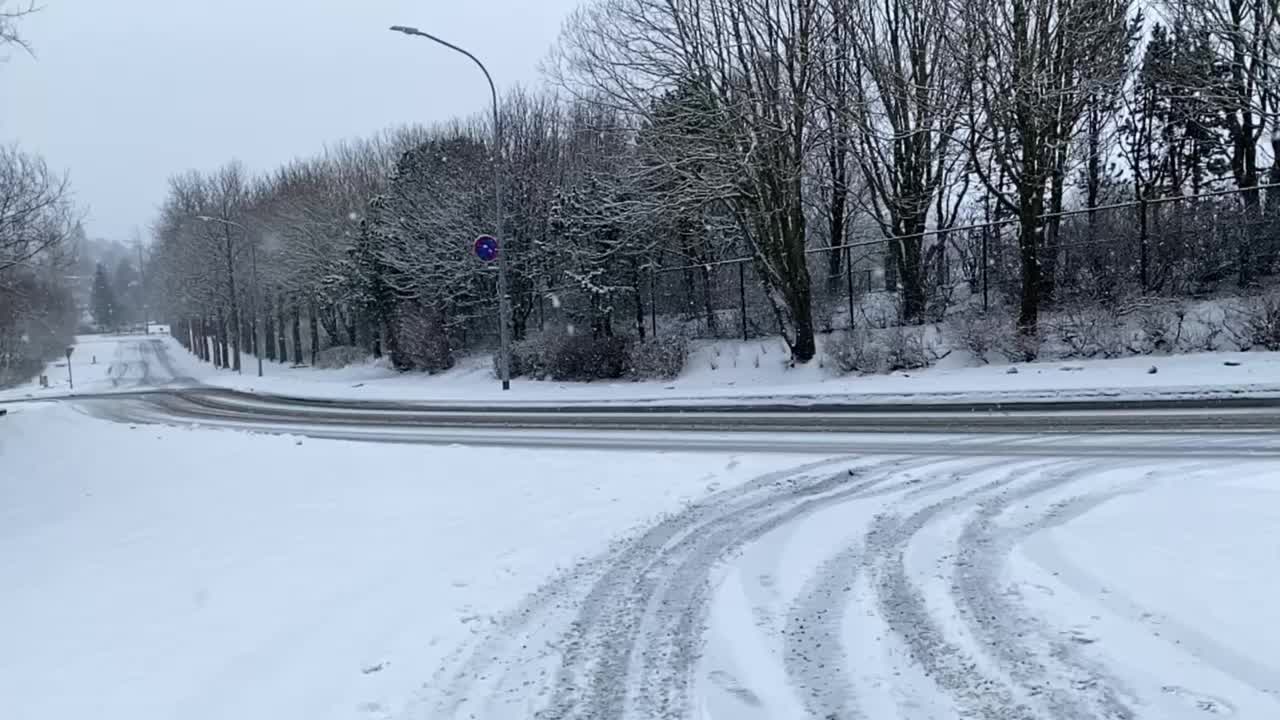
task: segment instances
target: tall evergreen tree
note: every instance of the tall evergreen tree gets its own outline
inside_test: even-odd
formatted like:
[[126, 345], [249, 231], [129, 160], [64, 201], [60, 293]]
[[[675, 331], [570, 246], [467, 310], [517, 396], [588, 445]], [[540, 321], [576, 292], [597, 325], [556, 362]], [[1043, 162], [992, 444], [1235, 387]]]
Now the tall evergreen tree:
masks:
[[118, 310], [115, 296], [109, 276], [104, 266], [100, 263], [96, 265], [91, 295], [91, 310], [96, 322], [102, 330], [114, 330], [118, 322], [117, 314]]

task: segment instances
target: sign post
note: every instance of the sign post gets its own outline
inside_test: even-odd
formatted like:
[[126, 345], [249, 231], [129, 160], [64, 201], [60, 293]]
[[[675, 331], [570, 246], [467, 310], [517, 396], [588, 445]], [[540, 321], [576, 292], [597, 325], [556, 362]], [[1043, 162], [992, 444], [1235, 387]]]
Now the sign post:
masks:
[[481, 261], [488, 263], [497, 260], [498, 272], [500, 349], [499, 372], [503, 390], [510, 390], [510, 348], [510, 315], [505, 258], [500, 256], [499, 243], [495, 236], [481, 235], [475, 240], [473, 248], [475, 254]]
[[67, 362], [68, 376], [70, 389], [74, 390], [74, 384], [72, 370], [71, 358], [74, 348], [72, 347], [68, 347], [65, 352]]

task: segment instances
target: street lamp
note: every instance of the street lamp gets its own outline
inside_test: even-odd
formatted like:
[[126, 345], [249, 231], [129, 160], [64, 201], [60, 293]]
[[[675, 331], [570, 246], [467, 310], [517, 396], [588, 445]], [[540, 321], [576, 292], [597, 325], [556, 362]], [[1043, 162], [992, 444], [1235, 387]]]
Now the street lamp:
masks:
[[[251, 254], [251, 268], [254, 290], [252, 296], [252, 312], [254, 320], [254, 338], [257, 345], [255, 354], [257, 359], [257, 371], [258, 377], [263, 377], [263, 361], [262, 357], [265, 350], [266, 337], [259, 340], [259, 329], [264, 325], [258, 311], [259, 305], [258, 295], [260, 291], [256, 255], [256, 243], [250, 242]], [[249, 230], [245, 226], [237, 222], [210, 216], [200, 215], [195, 218], [207, 223], [214, 222], [241, 229], [248, 236]]]
[[[495, 236], [501, 241], [503, 222], [503, 200], [500, 158], [501, 148], [501, 127], [496, 89], [489, 71], [479, 59], [467, 50], [416, 28], [404, 26], [392, 26], [391, 31], [425, 38], [464, 55], [476, 64], [483, 73], [491, 91], [493, 111], [494, 145], [492, 162], [494, 174], [496, 217]], [[498, 272], [500, 327], [500, 350], [499, 371], [503, 390], [510, 390], [510, 308], [506, 270], [505, 252], [499, 247], [497, 258]]]

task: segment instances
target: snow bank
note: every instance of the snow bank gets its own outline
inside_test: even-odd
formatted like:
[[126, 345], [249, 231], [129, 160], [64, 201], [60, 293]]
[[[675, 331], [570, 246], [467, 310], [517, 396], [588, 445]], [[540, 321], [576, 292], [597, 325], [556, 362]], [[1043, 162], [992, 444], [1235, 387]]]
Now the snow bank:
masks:
[[966, 367], [958, 354], [930, 369], [873, 376], [837, 376], [817, 360], [806, 365], [790, 367], [785, 346], [777, 339], [746, 341], [703, 341], [694, 344], [684, 373], [673, 381], [572, 383], [515, 379], [509, 392], [502, 392], [492, 372], [492, 361], [486, 356], [463, 359], [455, 368], [442, 374], [399, 373], [382, 362], [370, 362], [336, 370], [321, 370], [266, 363], [264, 379], [256, 377], [256, 365], [246, 360], [243, 375], [217, 370], [196, 360], [173, 341], [169, 354], [185, 373], [214, 386], [298, 396], [400, 400], [481, 401], [589, 401], [717, 399], [926, 400], [974, 400], [1030, 398], [1141, 398], [1175, 393], [1180, 395], [1257, 393], [1280, 394], [1280, 352], [1223, 352], [1081, 361], [1051, 361]]

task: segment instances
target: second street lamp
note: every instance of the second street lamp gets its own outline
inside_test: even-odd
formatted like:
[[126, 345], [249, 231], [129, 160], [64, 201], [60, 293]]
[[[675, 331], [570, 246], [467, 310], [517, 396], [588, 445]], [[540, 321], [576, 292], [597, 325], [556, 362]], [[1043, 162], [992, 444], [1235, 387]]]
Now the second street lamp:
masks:
[[[425, 38], [461, 54], [473, 61], [483, 72], [491, 93], [494, 131], [493, 163], [496, 215], [494, 237], [502, 243], [503, 213], [503, 201], [501, 167], [500, 163], [502, 142], [500, 117], [496, 89], [489, 71], [479, 59], [467, 50], [416, 28], [404, 26], [392, 26], [391, 31]], [[506, 250], [499, 245], [497, 252], [500, 338], [499, 372], [503, 390], [510, 390], [510, 322], [511, 316], [506, 269]]]
[[[265, 338], [259, 339], [259, 334], [263, 324], [262, 320], [259, 316], [259, 281], [256, 254], [256, 244], [250, 242], [253, 291], [251, 299], [253, 322], [254, 353], [257, 360], [257, 377], [263, 377], [263, 355], [265, 348]], [[215, 217], [202, 215], [195, 218], [204, 222], [220, 223], [224, 225], [237, 228], [244, 232], [247, 238], [249, 231], [245, 226], [237, 222]], [[241, 331], [237, 327], [237, 332]]]

